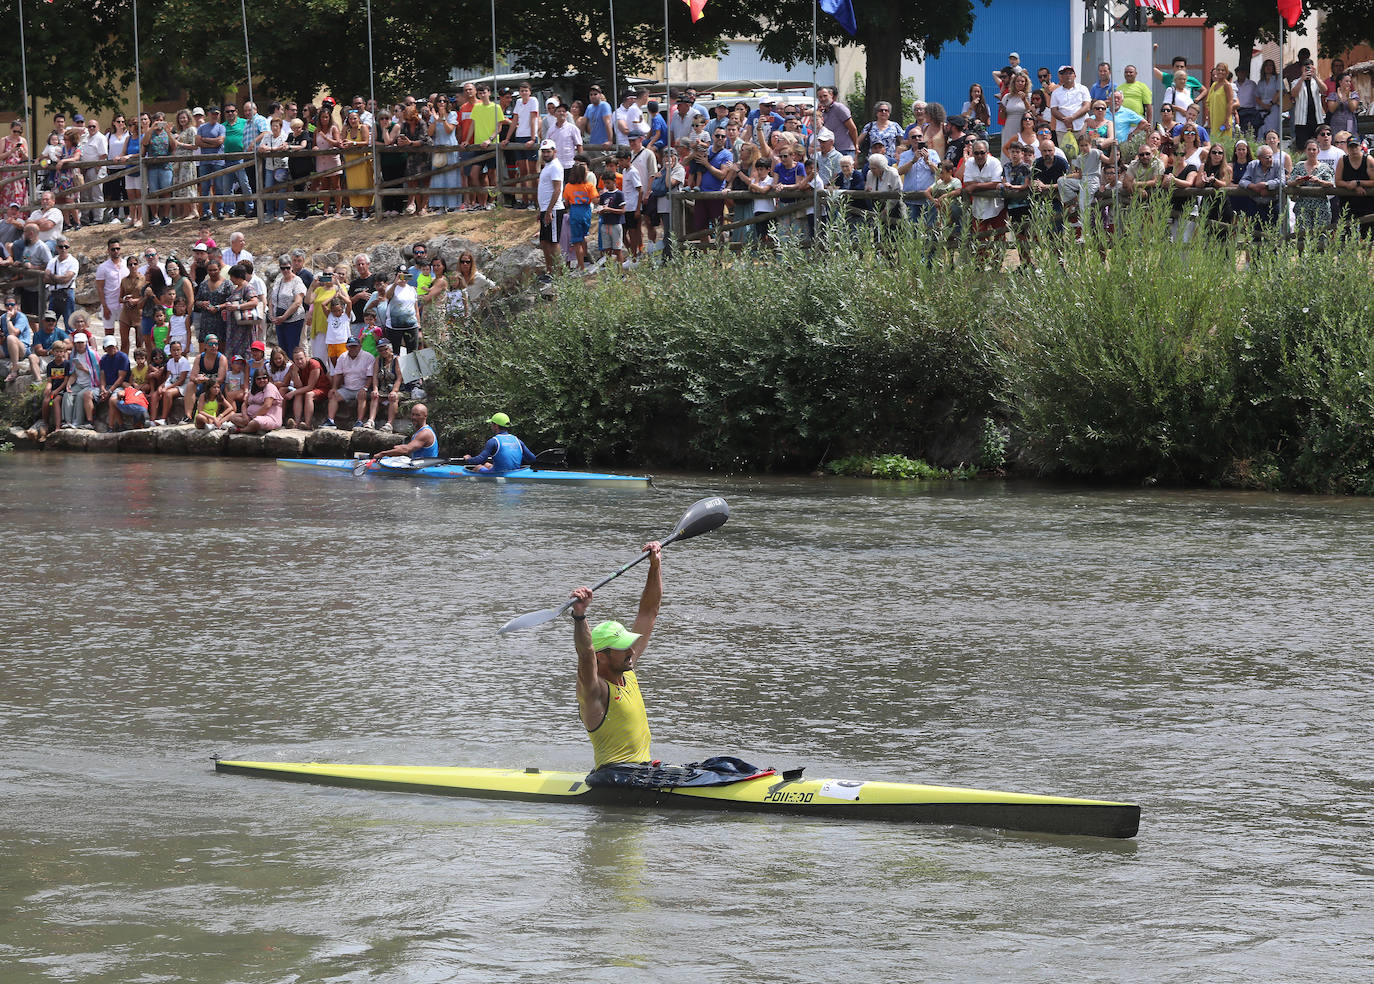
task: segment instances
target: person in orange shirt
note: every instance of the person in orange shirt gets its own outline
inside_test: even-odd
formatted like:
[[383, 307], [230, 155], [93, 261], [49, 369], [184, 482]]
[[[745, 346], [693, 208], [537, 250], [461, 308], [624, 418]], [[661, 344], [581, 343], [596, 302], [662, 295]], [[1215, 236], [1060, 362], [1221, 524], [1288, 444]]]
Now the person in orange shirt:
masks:
[[586, 270], [586, 240], [591, 224], [593, 204], [597, 202], [598, 196], [596, 185], [591, 179], [586, 164], [577, 161], [569, 170], [563, 193], [568, 212], [570, 240], [578, 270]]
[[[457, 110], [458, 128], [457, 132], [459, 151], [459, 160], [464, 162], [464, 167], [459, 171], [461, 184], [467, 185], [468, 168], [465, 162], [478, 155], [473, 146], [474, 125], [472, 116], [474, 104], [477, 100], [476, 85], [472, 82], [465, 82], [462, 88], [461, 102]], [[465, 191], [461, 198], [463, 208], [470, 211], [473, 206], [479, 203], [478, 195], [470, 191]]]

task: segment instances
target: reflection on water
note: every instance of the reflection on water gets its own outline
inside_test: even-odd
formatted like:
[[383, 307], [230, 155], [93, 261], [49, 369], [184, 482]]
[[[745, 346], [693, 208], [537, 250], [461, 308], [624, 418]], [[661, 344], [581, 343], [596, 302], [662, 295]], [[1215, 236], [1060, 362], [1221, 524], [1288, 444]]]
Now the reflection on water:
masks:
[[[0, 463], [9, 556], [0, 587], [10, 604], [0, 681], [1, 958], [8, 981], [510, 981], [536, 978], [691, 981], [885, 979], [918, 961], [922, 981], [1004, 980], [1011, 959], [1019, 980], [1318, 981], [1369, 975], [1365, 851], [1374, 785], [1359, 711], [1374, 691], [1365, 645], [1374, 575], [1370, 501], [1198, 492], [1085, 491], [1022, 485], [901, 486], [853, 481], [661, 479], [651, 492], [457, 487], [293, 472], [268, 462], [15, 454]], [[659, 757], [680, 762], [720, 751], [814, 775], [915, 780], [1132, 799], [1145, 807], [1135, 843], [939, 828], [473, 801], [341, 790], [213, 774], [210, 755], [582, 769], [590, 754], [576, 717], [568, 623], [499, 639], [493, 628], [611, 572], [710, 490], [729, 497], [733, 518], [721, 532], [667, 550], [665, 608], [641, 673]], [[637, 570], [598, 593], [597, 613], [629, 619], [642, 581]]]

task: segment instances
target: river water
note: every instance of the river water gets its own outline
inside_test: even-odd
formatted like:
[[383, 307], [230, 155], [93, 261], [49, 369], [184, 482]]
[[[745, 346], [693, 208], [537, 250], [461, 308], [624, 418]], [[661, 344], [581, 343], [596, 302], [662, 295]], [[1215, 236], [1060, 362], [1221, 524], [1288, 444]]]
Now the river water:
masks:
[[[1206, 492], [1073, 490], [1025, 484], [901, 485], [844, 480], [663, 477], [650, 492], [534, 489], [363, 479], [247, 461], [20, 454], [1, 459], [5, 649], [0, 664], [0, 982], [366, 982], [919, 980], [923, 981], [1326, 982], [1374, 974], [1369, 847], [1374, 780], [1368, 745], [1374, 501]], [[726, 495], [733, 515], [723, 530], [665, 551], [666, 604], [641, 672], [659, 757], [681, 762], [720, 752], [817, 775], [935, 782], [1133, 800], [1144, 808], [1139, 838], [1125, 842], [942, 827], [486, 802], [308, 786], [213, 773], [210, 757], [580, 769], [591, 761], [573, 706], [570, 622], [500, 639], [495, 628], [619, 567], [699, 496]], [[638, 568], [599, 593], [593, 613], [630, 619], [642, 579]]]

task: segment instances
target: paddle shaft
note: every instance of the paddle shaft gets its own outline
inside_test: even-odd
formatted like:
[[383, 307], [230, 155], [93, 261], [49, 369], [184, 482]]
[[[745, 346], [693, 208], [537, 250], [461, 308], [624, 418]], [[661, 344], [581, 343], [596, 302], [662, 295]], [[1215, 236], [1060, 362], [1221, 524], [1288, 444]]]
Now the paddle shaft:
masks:
[[[619, 577], [652, 555], [651, 551], [645, 550], [634, 559], [628, 562], [611, 574], [594, 585], [591, 590], [595, 592]], [[675, 533], [659, 543], [661, 547], [665, 547], [682, 537], [680, 533]], [[571, 599], [559, 609], [559, 614], [569, 609], [574, 604], [576, 599]]]

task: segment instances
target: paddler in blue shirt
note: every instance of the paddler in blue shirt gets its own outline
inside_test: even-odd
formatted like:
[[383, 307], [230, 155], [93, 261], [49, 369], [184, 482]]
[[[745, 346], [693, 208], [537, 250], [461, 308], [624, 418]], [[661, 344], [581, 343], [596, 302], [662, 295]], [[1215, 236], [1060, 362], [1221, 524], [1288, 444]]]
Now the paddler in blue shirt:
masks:
[[371, 454], [370, 459], [374, 461], [381, 457], [394, 456], [408, 456], [413, 459], [438, 458], [438, 446], [437, 435], [433, 428], [427, 424], [427, 407], [420, 402], [411, 407], [410, 415], [414, 430], [411, 438], [408, 442]]
[[578, 662], [577, 695], [580, 717], [590, 736], [597, 768], [616, 762], [644, 763], [650, 761], [650, 730], [635, 671], [637, 660], [647, 646], [660, 607], [662, 587], [660, 542], [647, 543], [642, 550], [650, 552], [648, 577], [631, 631], [617, 621], [602, 621], [589, 630], [586, 613], [594, 593], [585, 585], [571, 592], [575, 601], [571, 609]]
[[536, 456], [530, 450], [518, 437], [509, 433], [510, 419], [504, 412], [496, 412], [487, 420], [492, 427], [493, 436], [487, 441], [481, 453], [477, 456], [465, 455], [463, 459], [465, 464], [483, 465], [490, 461], [492, 471], [496, 473], [508, 472], [534, 462]]

